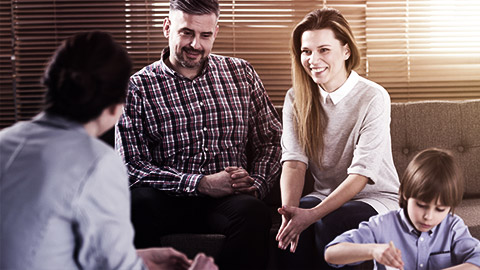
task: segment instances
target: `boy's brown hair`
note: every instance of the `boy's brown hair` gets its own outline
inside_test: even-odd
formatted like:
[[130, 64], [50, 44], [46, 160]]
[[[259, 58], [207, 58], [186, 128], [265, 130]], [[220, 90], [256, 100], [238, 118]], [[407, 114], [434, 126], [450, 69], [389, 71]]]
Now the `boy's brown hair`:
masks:
[[455, 207], [461, 202], [463, 195], [463, 176], [462, 172], [451, 153], [445, 150], [434, 148], [429, 148], [418, 153], [408, 165], [402, 177], [399, 192], [400, 197], [399, 201], [400, 207], [406, 209], [408, 198], [414, 198], [427, 203], [439, 201], [440, 204], [451, 207], [452, 214]]

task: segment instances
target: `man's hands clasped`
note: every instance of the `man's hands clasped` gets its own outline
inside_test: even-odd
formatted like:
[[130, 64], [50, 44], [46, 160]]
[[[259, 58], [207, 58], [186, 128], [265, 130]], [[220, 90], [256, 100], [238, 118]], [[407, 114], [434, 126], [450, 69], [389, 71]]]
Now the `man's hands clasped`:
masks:
[[246, 170], [240, 167], [228, 167], [224, 169], [226, 170], [210, 175], [206, 175], [201, 179], [198, 187], [198, 191], [203, 194], [216, 198], [218, 198], [234, 194], [246, 194], [254, 196], [258, 198], [258, 189], [254, 185], [254, 180], [249, 174]]

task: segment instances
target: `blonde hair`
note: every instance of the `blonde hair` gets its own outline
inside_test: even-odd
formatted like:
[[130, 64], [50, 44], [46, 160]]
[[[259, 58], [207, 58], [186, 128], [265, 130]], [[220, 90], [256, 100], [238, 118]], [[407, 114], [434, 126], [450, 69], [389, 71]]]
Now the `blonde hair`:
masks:
[[463, 175], [461, 170], [451, 153], [445, 150], [434, 148], [429, 148], [417, 154], [408, 165], [402, 177], [399, 192], [400, 197], [399, 202], [400, 206], [406, 210], [408, 198], [414, 198], [427, 203], [438, 200], [442, 205], [451, 207], [452, 214], [455, 207], [461, 202], [463, 195]]
[[350, 51], [350, 56], [345, 62], [346, 70], [348, 75], [360, 63], [360, 53], [356, 44], [353, 34], [347, 21], [338, 10], [330, 8], [324, 8], [311, 11], [306, 15], [302, 21], [297, 24], [292, 33], [291, 42], [292, 72], [293, 87], [295, 96], [293, 103], [295, 120], [295, 131], [301, 145], [309, 160], [321, 165], [321, 159], [324, 147], [323, 136], [326, 124], [326, 120], [324, 111], [320, 101], [320, 94], [318, 86], [304, 69], [301, 62], [301, 40], [302, 36], [305, 31], [322, 29], [330, 29], [334, 32], [335, 38], [344, 44], [348, 44]]

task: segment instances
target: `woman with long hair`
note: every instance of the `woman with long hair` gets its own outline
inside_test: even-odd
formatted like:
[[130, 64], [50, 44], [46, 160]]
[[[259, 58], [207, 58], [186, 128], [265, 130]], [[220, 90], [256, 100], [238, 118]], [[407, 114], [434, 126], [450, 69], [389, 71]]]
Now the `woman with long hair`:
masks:
[[[276, 238], [280, 249], [289, 251], [281, 251], [279, 267], [289, 269], [327, 269], [328, 267], [323, 258], [324, 248], [334, 237], [350, 229], [356, 228], [361, 221], [367, 220], [371, 216], [398, 208], [397, 194], [399, 185], [398, 176], [393, 163], [390, 134], [390, 98], [386, 90], [377, 84], [359, 76], [354, 70], [360, 62], [360, 53], [348, 22], [338, 10], [327, 8], [311, 11], [294, 29], [291, 40], [292, 70], [293, 86], [286, 95], [283, 111], [282, 164], [281, 188], [282, 206], [279, 211], [282, 216], [282, 223]], [[307, 168], [312, 174], [314, 181], [313, 191], [301, 199]]]

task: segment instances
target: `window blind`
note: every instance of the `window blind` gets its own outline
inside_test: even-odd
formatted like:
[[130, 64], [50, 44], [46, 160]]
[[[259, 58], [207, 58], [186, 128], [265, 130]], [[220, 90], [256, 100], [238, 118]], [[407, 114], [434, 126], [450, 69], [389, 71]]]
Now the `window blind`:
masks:
[[403, 101], [433, 99], [459, 99], [480, 98], [480, 31], [480, 2], [473, 0], [457, 0], [453, 1], [439, 0], [416, 0], [394, 1], [367, 0], [367, 51], [368, 67], [367, 74], [370, 79], [383, 85], [389, 92], [393, 101]]
[[[457, 99], [480, 98], [480, 15], [480, 2], [473, 0], [399, 0], [395, 1], [359, 0], [220, 0], [221, 12], [219, 23], [220, 31], [213, 49], [213, 53], [243, 58], [252, 64], [260, 76], [271, 99], [275, 105], [282, 105], [285, 93], [291, 86], [289, 42], [292, 29], [309, 11], [326, 6], [339, 9], [350, 23], [361, 51], [362, 61], [358, 73], [384, 86], [390, 93], [393, 101], [403, 101], [429, 99]], [[134, 62], [134, 72], [159, 59], [162, 49], [168, 44], [162, 33], [163, 20], [168, 14], [169, 0], [105, 0], [101, 1], [45, 0], [14, 0], [1, 2], [0, 32], [1, 37], [0, 110], [0, 129], [16, 121], [29, 119], [41, 110], [45, 91], [40, 81], [46, 63], [60, 42], [78, 31], [101, 30], [110, 32], [116, 40], [126, 47]]]
[[120, 42], [125, 43], [125, 2], [108, 0], [98, 1], [88, 0], [82, 1], [62, 0], [56, 1], [24, 0], [12, 1], [12, 19], [14, 35], [14, 44], [13, 48], [15, 60], [14, 73], [15, 95], [17, 114], [17, 120], [29, 119], [42, 109], [44, 90], [41, 81], [44, 69], [54, 51], [62, 41], [76, 32], [82, 31], [101, 30], [110, 32]]
[[12, 57], [13, 53], [12, 46], [12, 33], [11, 10], [11, 1], [1, 1], [0, 4], [0, 91], [0, 129], [8, 126], [12, 124], [16, 121], [15, 99], [14, 98], [13, 75], [12, 65], [13, 61]]

